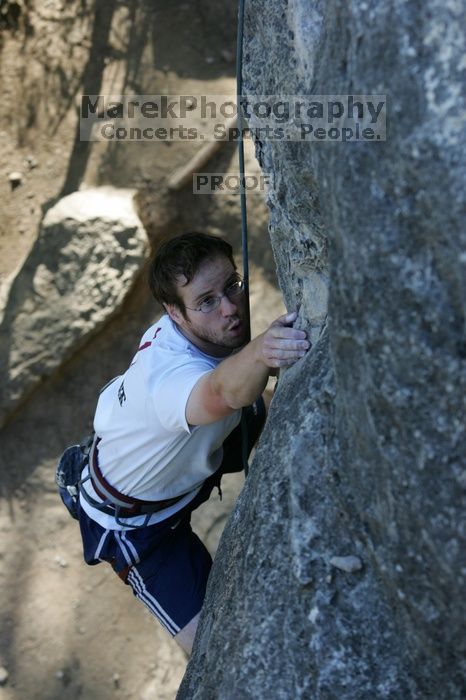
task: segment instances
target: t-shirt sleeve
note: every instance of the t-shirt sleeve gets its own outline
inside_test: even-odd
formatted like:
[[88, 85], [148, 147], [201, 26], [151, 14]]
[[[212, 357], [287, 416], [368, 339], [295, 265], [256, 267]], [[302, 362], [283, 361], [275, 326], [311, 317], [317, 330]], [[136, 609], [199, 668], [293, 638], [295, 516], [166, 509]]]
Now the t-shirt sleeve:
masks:
[[190, 433], [192, 429], [186, 421], [186, 406], [192, 390], [202, 376], [213, 369], [208, 363], [199, 358], [193, 358], [187, 354], [177, 358], [176, 365], [171, 361], [169, 367], [163, 362], [159, 362], [157, 369], [153, 371], [149, 383], [151, 396], [154, 403], [155, 409], [161, 423], [167, 430], [174, 431], [183, 430]]

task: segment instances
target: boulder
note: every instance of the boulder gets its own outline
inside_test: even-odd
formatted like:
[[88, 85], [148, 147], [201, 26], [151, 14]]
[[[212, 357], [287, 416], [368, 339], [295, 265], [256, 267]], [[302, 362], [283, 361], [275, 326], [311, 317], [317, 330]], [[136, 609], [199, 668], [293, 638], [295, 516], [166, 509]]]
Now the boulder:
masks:
[[62, 199], [48, 211], [44, 218], [38, 237], [26, 260], [9, 287], [0, 325], [0, 364], [4, 376], [0, 389], [0, 424], [27, 393], [43, 378], [52, 374], [90, 335], [94, 333], [120, 308], [142, 267], [148, 248], [147, 237], [133, 205], [134, 191], [107, 187], [100, 187], [76, 192]]
[[[466, 413], [466, 216], [466, 85], [464, 79], [466, 44], [466, 8], [463, 2], [432, 0], [396, 3], [301, 0], [252, 0], [246, 3], [244, 79], [246, 94], [275, 95], [387, 94], [388, 98], [388, 140], [366, 143], [272, 141], [256, 137], [257, 157], [274, 184], [270, 196], [270, 233], [280, 281], [288, 308], [299, 307], [298, 325], [308, 330], [314, 342], [312, 350], [292, 368], [282, 372], [250, 474], [219, 544], [192, 656], [177, 698], [181, 700], [383, 700], [460, 700], [466, 696], [466, 438], [464, 420]], [[328, 279], [328, 317], [324, 311]]]

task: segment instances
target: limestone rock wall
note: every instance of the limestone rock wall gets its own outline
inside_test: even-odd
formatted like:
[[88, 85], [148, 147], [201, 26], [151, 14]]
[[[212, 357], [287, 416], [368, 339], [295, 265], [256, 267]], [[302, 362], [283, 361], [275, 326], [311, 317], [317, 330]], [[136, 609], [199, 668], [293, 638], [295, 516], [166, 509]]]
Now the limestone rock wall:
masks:
[[460, 700], [466, 696], [465, 424], [466, 370], [465, 89], [466, 5], [456, 0], [342, 2], [338, 0], [248, 0], [246, 4], [245, 92], [261, 94], [388, 94], [388, 139], [374, 144], [257, 142], [257, 156], [265, 173], [275, 176], [270, 199], [270, 232], [280, 280], [288, 308], [300, 307], [298, 324], [310, 332], [314, 349], [295, 366], [282, 373], [251, 471], [222, 539], [213, 570], [193, 656], [178, 696], [188, 700], [264, 698], [337, 700], [412, 699]]

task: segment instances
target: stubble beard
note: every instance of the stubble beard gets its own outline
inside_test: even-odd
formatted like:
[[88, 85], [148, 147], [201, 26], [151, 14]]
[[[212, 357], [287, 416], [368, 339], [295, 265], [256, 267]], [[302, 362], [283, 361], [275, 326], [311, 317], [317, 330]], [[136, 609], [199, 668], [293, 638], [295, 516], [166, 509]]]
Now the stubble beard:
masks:
[[[241, 347], [246, 343], [246, 329], [243, 315], [238, 314], [236, 318], [238, 320], [243, 324], [242, 333], [238, 336], [232, 336], [228, 335], [228, 331], [219, 331], [215, 330], [211, 331], [203, 327], [199, 327], [189, 319], [186, 319], [189, 330], [197, 339], [214, 345], [219, 348], [232, 351]], [[230, 321], [230, 325], [235, 321]]]

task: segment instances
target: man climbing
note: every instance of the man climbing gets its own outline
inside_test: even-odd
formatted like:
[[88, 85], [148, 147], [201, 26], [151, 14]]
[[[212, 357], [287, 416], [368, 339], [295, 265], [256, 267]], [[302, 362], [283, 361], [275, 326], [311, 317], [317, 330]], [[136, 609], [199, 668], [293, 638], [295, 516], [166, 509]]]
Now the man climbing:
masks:
[[78, 512], [86, 562], [91, 565], [106, 560], [140, 600], [149, 608], [186, 652], [190, 654], [212, 562], [209, 553], [190, 527], [191, 512], [208, 498], [215, 485], [220, 489], [221, 474], [242, 469], [240, 417], [243, 408], [250, 452], [266, 418], [261, 394], [273, 368], [291, 365], [309, 348], [305, 332], [290, 327], [297, 314], [287, 314], [274, 321], [266, 331], [247, 343], [244, 285], [236, 270], [231, 246], [221, 238], [193, 232], [172, 239], [161, 246], [150, 267], [150, 285], [155, 298], [164, 306], [166, 314], [147, 330], [127, 371], [108, 384], [100, 394], [94, 420], [95, 436], [81, 482]]

